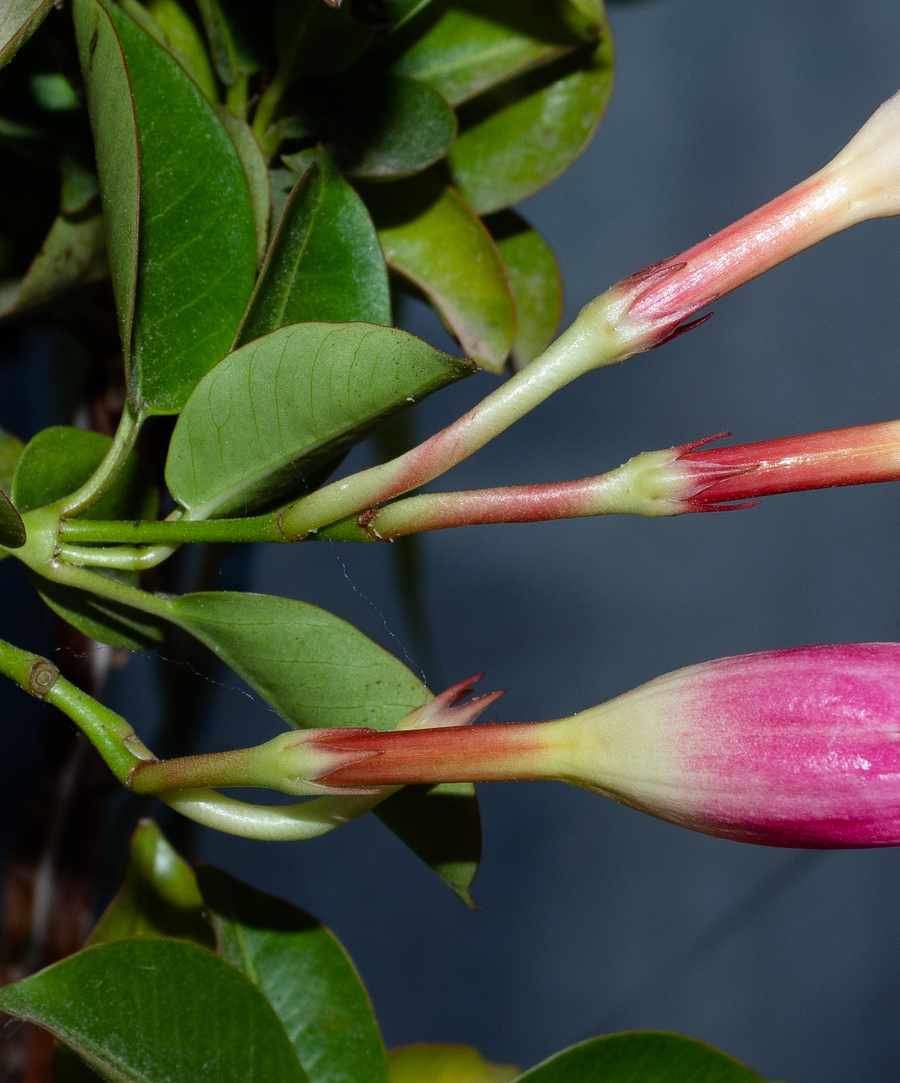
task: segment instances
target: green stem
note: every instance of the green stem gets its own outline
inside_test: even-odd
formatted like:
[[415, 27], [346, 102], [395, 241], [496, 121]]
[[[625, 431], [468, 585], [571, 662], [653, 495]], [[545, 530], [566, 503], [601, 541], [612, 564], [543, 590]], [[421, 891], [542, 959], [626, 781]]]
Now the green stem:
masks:
[[121, 543], [163, 545], [174, 545], [191, 542], [223, 542], [228, 543], [261, 542], [284, 542], [288, 540], [279, 528], [276, 514], [233, 519], [140, 521], [68, 520], [60, 522], [59, 537], [64, 543], [81, 542], [104, 544]]
[[65, 516], [75, 517], [81, 515], [93, 505], [103, 496], [117, 476], [132, 450], [147, 414], [143, 409], [135, 413], [126, 401], [115, 437], [102, 461], [91, 477], [77, 490], [61, 500], [53, 507], [60, 517]]
[[252, 128], [258, 140], [264, 144], [266, 135], [294, 72], [297, 58], [311, 16], [311, 12], [302, 19], [294, 36], [281, 60], [272, 81], [262, 95], [256, 108]]
[[57, 547], [57, 557], [62, 561], [80, 566], [138, 571], [155, 567], [170, 557], [177, 550], [175, 546], [160, 546], [140, 548], [119, 547], [113, 548], [98, 548], [71, 546], [63, 544]]
[[242, 120], [246, 120], [248, 108], [248, 86], [249, 80], [247, 75], [242, 75], [231, 85], [226, 88], [226, 106], [233, 115]]
[[[316, 837], [343, 825], [368, 811], [397, 790], [391, 787], [376, 795], [352, 796], [328, 796], [293, 805], [269, 807], [242, 802], [207, 789], [173, 791], [160, 796], [162, 800], [183, 815], [209, 827], [244, 837], [275, 841], [303, 840]], [[73, 721], [96, 748], [116, 778], [126, 785], [133, 770], [138, 764], [154, 759], [127, 721], [80, 690], [60, 675], [56, 667], [46, 659], [0, 640], [0, 671], [28, 692], [53, 704]]]
[[572, 326], [539, 357], [458, 420], [428, 440], [395, 459], [333, 483], [305, 497], [282, 512], [280, 524], [285, 536], [292, 540], [429, 482], [474, 453], [557, 391], [590, 370], [620, 362], [642, 347], [617, 332], [618, 304], [616, 297], [604, 294], [583, 309]]
[[118, 780], [125, 783], [134, 767], [144, 760], [153, 758], [125, 720], [83, 692], [60, 675], [58, 669], [48, 660], [20, 649], [0, 640], [0, 671], [12, 679], [26, 691], [53, 704], [74, 721], [95, 747]]
[[177, 624], [172, 601], [166, 598], [138, 589], [120, 581], [74, 565], [58, 562], [53, 562], [48, 565], [34, 566], [34, 571], [46, 578], [79, 589]]

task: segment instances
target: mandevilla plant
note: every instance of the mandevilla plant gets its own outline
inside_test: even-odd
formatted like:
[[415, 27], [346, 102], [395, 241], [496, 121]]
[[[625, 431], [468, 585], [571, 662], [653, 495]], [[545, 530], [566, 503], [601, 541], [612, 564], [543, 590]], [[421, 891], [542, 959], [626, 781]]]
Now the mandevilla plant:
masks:
[[[559, 275], [548, 245], [510, 206], [548, 184], [582, 152], [603, 114], [612, 85], [613, 49], [602, 0], [257, 0], [9, 0], [0, 11], [0, 312], [6, 325], [55, 325], [82, 387], [69, 419], [30, 438], [0, 431], [0, 554], [16, 558], [76, 650], [54, 662], [11, 643], [0, 643], [0, 672], [71, 719], [127, 791], [156, 796], [187, 820], [260, 841], [312, 839], [373, 810], [468, 903], [480, 835], [473, 782], [520, 778], [569, 781], [693, 830], [746, 842], [817, 848], [900, 844], [900, 777], [895, 732], [900, 700], [900, 645], [812, 646], [722, 659], [676, 671], [575, 717], [540, 723], [472, 725], [498, 694], [470, 698], [474, 678], [434, 695], [409, 668], [339, 617], [300, 600], [214, 589], [218, 543], [376, 542], [452, 527], [622, 513], [657, 516], [747, 507], [772, 493], [900, 479], [900, 421], [710, 448], [708, 440], [639, 455], [614, 471], [580, 480], [458, 492], [420, 492], [582, 374], [657, 347], [705, 321], [709, 303], [831, 234], [866, 219], [900, 214], [900, 94], [881, 106], [831, 163], [777, 199], [685, 252], [627, 277], [599, 296], [554, 340], [562, 303]], [[0, 1009], [41, 1029], [19, 1029], [9, 1040], [9, 1079], [278, 1083], [527, 1083], [760, 1079], [750, 1068], [693, 1039], [653, 1032], [610, 1035], [582, 1043], [523, 1073], [462, 1046], [422, 1045], [385, 1052], [364, 988], [341, 946], [316, 919], [211, 867], [191, 868], [151, 820], [142, 820], [132, 838], [125, 881], [87, 939], [12, 958]], [[167, 655], [201, 668], [219, 658], [284, 719], [285, 733], [254, 747], [192, 755], [189, 737], [199, 698], [170, 688], [159, 757], [102, 698], [112, 651], [140, 651], [166, 642]], [[496, 388], [455, 422], [417, 445], [405, 420], [412, 405], [483, 368], [497, 376]], [[392, 325], [404, 292], [429, 301], [461, 349], [455, 357]], [[348, 450], [376, 434], [377, 465], [342, 473]], [[250, 785], [304, 798], [289, 804], [240, 799], [219, 791]]]

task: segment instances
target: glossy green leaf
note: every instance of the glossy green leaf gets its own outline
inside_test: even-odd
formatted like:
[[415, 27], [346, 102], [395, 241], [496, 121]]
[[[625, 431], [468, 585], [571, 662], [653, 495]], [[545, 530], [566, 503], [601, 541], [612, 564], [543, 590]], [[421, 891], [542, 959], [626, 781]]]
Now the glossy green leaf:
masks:
[[27, 539], [25, 527], [19, 513], [4, 491], [0, 490], [0, 545], [10, 549], [17, 549], [22, 547]]
[[172, 437], [166, 471], [170, 492], [196, 519], [243, 512], [302, 486], [312, 471], [412, 403], [474, 371], [466, 364], [399, 330], [364, 323], [307, 323], [285, 327], [249, 344], [224, 359], [198, 386], [182, 413]]
[[456, 116], [444, 98], [427, 84], [403, 77], [371, 74], [362, 81], [331, 80], [310, 91], [304, 106], [303, 116], [310, 130], [324, 143], [335, 144], [332, 150], [336, 163], [343, 172], [356, 177], [384, 179], [407, 176], [422, 171], [446, 155], [456, 136]]
[[563, 288], [560, 272], [552, 251], [537, 231], [516, 212], [504, 211], [491, 216], [485, 223], [496, 243], [509, 280], [516, 306], [516, 337], [512, 352], [513, 367], [520, 368], [534, 360], [551, 342], [562, 314]]
[[374, 226], [361, 199], [335, 169], [326, 152], [320, 151], [315, 161], [299, 181], [289, 201], [237, 340], [239, 344], [247, 343], [281, 327], [312, 320], [339, 322], [359, 321], [390, 325], [391, 317], [387, 271]]
[[4, 315], [39, 307], [76, 288], [104, 278], [108, 275], [103, 218], [98, 213], [74, 219], [61, 215], [55, 220], [42, 247], [4, 311]]
[[603, 114], [612, 88], [613, 52], [608, 29], [605, 25], [599, 45], [577, 50], [566, 57], [506, 82], [474, 99], [459, 110], [460, 134], [447, 159], [453, 183], [479, 215], [499, 210], [540, 190], [571, 164], [583, 152]]
[[[207, 99], [177, 61], [108, 0], [75, 0], [76, 28], [98, 154], [111, 268], [128, 356], [129, 392], [135, 405], [145, 400], [154, 413], [177, 412], [200, 377], [228, 351], [252, 289], [256, 264], [256, 230], [247, 179], [236, 150]], [[135, 282], [139, 283], [133, 306], [133, 329], [128, 315]], [[123, 138], [136, 127], [138, 139]], [[139, 184], [140, 214], [136, 211]]]
[[361, 191], [375, 221], [387, 263], [426, 295], [467, 355], [483, 367], [499, 373], [515, 339], [515, 305], [500, 255], [486, 228], [454, 189], [446, 185], [436, 171], [390, 185], [368, 185]]
[[[396, 72], [429, 82], [453, 105], [460, 104], [492, 86], [530, 68], [561, 56], [596, 37], [598, 29], [577, 7], [566, 0], [483, 0], [475, 5], [464, 5], [448, 0], [433, 0], [426, 18], [413, 26], [403, 36], [405, 48], [392, 65]], [[424, 32], [418, 28], [427, 22]]]
[[[42, 578], [28, 569], [27, 574], [40, 597], [59, 617], [71, 624], [90, 638], [109, 645], [134, 650], [146, 649], [158, 645], [165, 638], [167, 627], [166, 622], [125, 605], [99, 597], [88, 591], [75, 588]], [[125, 572], [109, 572], [107, 576], [133, 586], [137, 586], [137, 573]]]
[[305, 1083], [306, 1076], [276, 1014], [257, 988], [242, 975], [204, 948], [179, 940], [137, 938], [120, 940], [92, 947], [0, 991], [0, 1009], [41, 1026], [76, 1051], [106, 1080], [136, 1083], [166, 1083], [211, 1080], [221, 1083]]
[[739, 1062], [704, 1043], [675, 1034], [648, 1031], [612, 1035], [587, 1041], [558, 1054], [521, 1076], [521, 1083], [618, 1083], [755, 1083], [759, 1083], [761, 1077]]
[[422, 682], [405, 665], [344, 620], [318, 607], [296, 600], [263, 595], [227, 592], [187, 594], [173, 601], [172, 619], [202, 641], [233, 669], [295, 728], [363, 726], [381, 730], [391, 730], [404, 715], [431, 698]]
[[217, 100], [217, 86], [211, 62], [203, 37], [184, 7], [175, 0], [150, 0], [145, 6], [164, 34], [168, 47], [197, 84], [208, 99], [213, 102]]
[[41, 24], [53, 5], [53, 0], [5, 0], [0, 9], [0, 68], [8, 63]]
[[251, 197], [257, 244], [257, 265], [262, 266], [268, 245], [270, 213], [271, 208], [269, 178], [267, 163], [257, 140], [250, 127], [225, 107], [220, 106], [215, 109], [218, 116], [234, 145], [244, 169]]
[[25, 444], [12, 434], [0, 428], [0, 490], [6, 493], [12, 493], [12, 482], [16, 466], [24, 450]]
[[387, 1055], [389, 1072], [389, 1083], [511, 1083], [521, 1074], [515, 1066], [487, 1062], [474, 1048], [461, 1045], [424, 1043], [389, 1050]]
[[188, 940], [209, 948], [215, 949], [215, 937], [209, 922], [204, 913], [204, 904], [193, 872], [168, 842], [152, 820], [144, 820], [138, 826], [131, 839], [128, 864], [124, 883], [97, 923], [88, 941], [92, 945], [126, 937], [159, 936]]
[[211, 48], [213, 60], [220, 78], [229, 87], [242, 77], [259, 71], [264, 65], [267, 46], [265, 31], [270, 18], [270, 5], [264, 2], [250, 5], [239, 0], [196, 0]]
[[196, 874], [217, 935], [219, 955], [258, 986], [280, 1018], [311, 1083], [388, 1083], [383, 1046], [368, 996], [350, 959], [333, 935], [310, 915], [286, 902], [260, 892], [217, 869], [201, 866]]
[[[112, 442], [110, 438], [102, 434], [65, 426], [56, 426], [42, 430], [27, 445], [19, 458], [13, 480], [12, 497], [17, 507], [24, 512], [50, 504], [76, 490], [90, 477], [102, 461]], [[137, 455], [132, 453], [105, 495], [84, 513], [84, 518], [107, 519], [123, 519], [155, 518], [158, 496], [151, 471]]]
[[405, 787], [376, 807], [375, 813], [419, 857], [443, 879], [466, 905], [475, 908], [470, 891], [479, 863], [481, 851], [481, 831], [479, 810], [474, 786], [467, 783], [449, 783], [432, 786], [420, 785]]

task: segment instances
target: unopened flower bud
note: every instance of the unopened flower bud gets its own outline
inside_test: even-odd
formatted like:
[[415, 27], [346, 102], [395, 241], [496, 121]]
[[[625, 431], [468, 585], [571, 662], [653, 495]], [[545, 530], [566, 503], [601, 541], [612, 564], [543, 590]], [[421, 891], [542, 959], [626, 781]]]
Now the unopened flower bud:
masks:
[[627, 277], [588, 306], [601, 321], [615, 327], [625, 355], [653, 348], [694, 325], [684, 323], [719, 297], [818, 242], [862, 220], [900, 214], [900, 92], [880, 107], [833, 161], [805, 181], [730, 226], [684, 252]]
[[900, 844], [900, 643], [813, 646], [725, 658], [672, 672], [602, 705], [562, 720], [404, 733], [317, 737], [319, 743], [339, 742], [345, 749], [378, 753], [317, 781], [340, 786], [517, 779], [551, 779], [573, 783], [684, 827], [725, 838], [768, 845], [813, 848], [851, 848]]

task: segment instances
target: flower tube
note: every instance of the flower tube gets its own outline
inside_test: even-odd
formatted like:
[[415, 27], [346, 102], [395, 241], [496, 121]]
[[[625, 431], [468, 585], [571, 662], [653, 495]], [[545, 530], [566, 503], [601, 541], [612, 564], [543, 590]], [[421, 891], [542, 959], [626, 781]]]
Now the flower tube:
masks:
[[351, 788], [423, 782], [546, 779], [570, 782], [670, 822], [714, 836], [766, 845], [809, 848], [857, 848], [900, 844], [900, 643], [807, 646], [725, 658], [672, 672], [604, 704], [562, 720], [398, 733], [319, 733], [313, 738], [320, 751], [335, 743], [342, 753], [366, 758], [317, 778], [320, 784]]
[[641, 349], [651, 349], [695, 325], [684, 322], [714, 300], [820, 241], [863, 220], [900, 214], [900, 91], [879, 108], [836, 157], [814, 175], [752, 213], [682, 253], [631, 274], [591, 304], [602, 306], [624, 340]]

